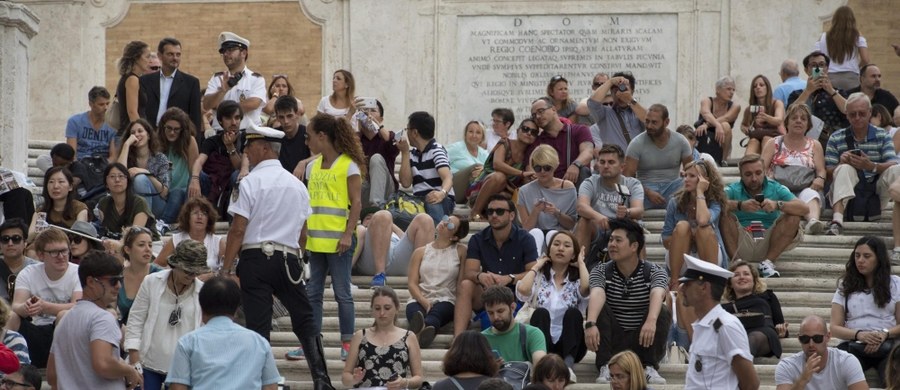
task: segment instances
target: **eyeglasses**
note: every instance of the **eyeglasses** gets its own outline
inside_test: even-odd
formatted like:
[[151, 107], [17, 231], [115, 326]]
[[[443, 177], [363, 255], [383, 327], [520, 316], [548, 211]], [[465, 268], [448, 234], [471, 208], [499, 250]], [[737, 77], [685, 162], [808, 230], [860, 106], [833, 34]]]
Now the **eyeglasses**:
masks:
[[125, 175], [117, 174], [115, 175], [111, 175], [107, 176], [107, 179], [114, 181], [117, 181], [126, 180], [127, 177]]
[[171, 127], [167, 125], [166, 125], [163, 127], [166, 132], [176, 133], [175, 134], [182, 132], [182, 128], [180, 127]]
[[807, 344], [811, 340], [816, 344], [821, 344], [824, 340], [824, 335], [820, 334], [811, 336], [806, 335], [802, 335], [798, 336], [798, 340], [800, 341], [801, 345], [803, 345]]
[[512, 210], [500, 208], [487, 208], [484, 210], [484, 214], [488, 216], [494, 214], [498, 216], [503, 216], [507, 212]]
[[77, 245], [82, 243], [84, 239], [82, 236], [74, 234], [67, 234], [68, 238], [71, 244], [73, 244]]
[[208, 215], [205, 211], [199, 210], [195, 210], [190, 213], [191, 216], [201, 216], [208, 217]]
[[451, 230], [455, 229], [456, 225], [452, 222], [450, 222], [449, 216], [445, 215], [442, 218], [442, 222], [445, 222], [448, 229]]
[[846, 114], [847, 118], [851, 119], [859, 117], [862, 118], [870, 114], [870, 112], [868, 111], [856, 111], [852, 112], [847, 112]]
[[67, 257], [69, 254], [69, 249], [59, 249], [61, 250], [45, 251], [41, 251], [45, 254], [52, 257], [56, 257], [58, 258], [63, 257]]
[[14, 244], [19, 244], [24, 240], [23, 236], [19, 235], [2, 235], [4, 236], [0, 236], [0, 242], [4, 243], [5, 244], [11, 242]]
[[107, 282], [107, 283], [110, 287], [114, 287], [118, 285], [122, 285], [123, 284], [124, 276], [122, 275], [118, 275], [116, 276], [115, 276], [93, 277], [95, 278], [93, 279], [99, 283], [102, 280]]
[[534, 164], [533, 166], [532, 164], [533, 170], [537, 173], [543, 172], [541, 171], [551, 172], [555, 170], [551, 165], [538, 165]]
[[523, 133], [530, 134], [533, 136], [537, 137], [540, 133], [540, 129], [538, 128], [534, 128], [526, 126], [520, 126], [519, 130], [523, 132]]
[[25, 387], [26, 388], [32, 389], [35, 387], [30, 384], [26, 383], [22, 383], [14, 381], [8, 378], [3, 378], [0, 382], [0, 386], [6, 387], [7, 388], [11, 388], [17, 386]]
[[549, 109], [550, 109], [550, 107], [546, 107], [544, 108], [540, 108], [531, 113], [532, 117], [532, 118], [536, 118], [540, 116], [546, 111]]

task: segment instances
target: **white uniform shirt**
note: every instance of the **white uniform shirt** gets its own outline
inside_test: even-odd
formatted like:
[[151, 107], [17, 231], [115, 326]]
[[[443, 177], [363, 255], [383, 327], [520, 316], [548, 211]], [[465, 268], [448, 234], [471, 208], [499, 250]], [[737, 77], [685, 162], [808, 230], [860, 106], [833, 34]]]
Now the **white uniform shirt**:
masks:
[[312, 213], [309, 194], [305, 185], [293, 175], [284, 169], [278, 159], [269, 159], [259, 163], [240, 181], [238, 199], [232, 201], [228, 209], [229, 214], [242, 216], [248, 219], [248, 223], [242, 244], [254, 244], [270, 241], [296, 249], [300, 247], [298, 242], [302, 226]]
[[[240, 103], [242, 100], [252, 98], [259, 98], [263, 101], [258, 108], [252, 111], [244, 112], [243, 118], [240, 129], [248, 129], [251, 122], [257, 125], [262, 125], [260, 115], [267, 102], [265, 78], [260, 75], [254, 75], [250, 69], [245, 67], [243, 71], [243, 77], [235, 86], [226, 92], [222, 100], [231, 100]], [[221, 88], [221, 76], [214, 74], [207, 83], [206, 95], [211, 95], [217, 93]], [[218, 121], [216, 115], [213, 118], [213, 128], [220, 131], [222, 128]]]
[[[701, 319], [692, 324], [694, 331], [694, 338], [690, 348], [690, 357], [685, 382], [685, 389], [738, 389], [738, 379], [731, 366], [732, 360], [735, 356], [740, 356], [752, 362], [753, 358], [750, 352], [747, 334], [740, 321], [733, 315], [723, 309], [717, 305]], [[718, 319], [721, 323], [717, 331], [714, 324]], [[696, 367], [701, 367], [699, 373]]]
[[[851, 354], [830, 346], [827, 350], [827, 360], [826, 365], [819, 373], [814, 373], [805, 388], [819, 390], [831, 390], [846, 389], [850, 386], [865, 380], [865, 375], [857, 358]], [[802, 351], [788, 357], [784, 357], [778, 364], [775, 371], [775, 377], [776, 385], [788, 384], [792, 385], [799, 380], [803, 372], [806, 361], [806, 354]]]

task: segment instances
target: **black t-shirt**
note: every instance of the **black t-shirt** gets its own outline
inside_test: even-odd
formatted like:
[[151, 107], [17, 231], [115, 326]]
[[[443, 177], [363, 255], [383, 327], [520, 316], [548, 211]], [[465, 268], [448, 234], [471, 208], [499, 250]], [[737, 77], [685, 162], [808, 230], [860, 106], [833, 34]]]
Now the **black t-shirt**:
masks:
[[[306, 143], [306, 127], [302, 125], [299, 125], [299, 129], [292, 139], [288, 139], [286, 135], [282, 140], [282, 144], [279, 159], [282, 165], [287, 171], [292, 173], [299, 162], [310, 157], [312, 153]], [[278, 130], [283, 130], [279, 127]]]
[[[875, 90], [873, 99], [871, 99], [871, 104], [880, 104], [886, 107], [889, 113], [893, 114], [893, 113], [896, 108], [900, 103], [894, 95], [888, 91], [880, 88]], [[853, 93], [861, 92], [861, 87], [857, 87], [847, 91], [848, 96]]]
[[[224, 132], [221, 131], [213, 136], [205, 139], [200, 146], [199, 153], [209, 156], [216, 154], [227, 156], [227, 149], [224, 143], [223, 138]], [[244, 130], [240, 130], [235, 144], [238, 153], [242, 153], [243, 146], [245, 143], [245, 134]]]

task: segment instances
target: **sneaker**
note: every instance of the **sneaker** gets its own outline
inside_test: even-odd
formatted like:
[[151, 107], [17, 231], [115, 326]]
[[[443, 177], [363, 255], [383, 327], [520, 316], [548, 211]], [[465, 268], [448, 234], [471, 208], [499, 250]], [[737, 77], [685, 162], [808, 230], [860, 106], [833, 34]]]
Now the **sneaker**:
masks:
[[371, 285], [373, 288], [376, 287], [380, 287], [385, 286], [386, 280], [386, 275], [383, 273], [379, 273], [373, 276]]
[[350, 346], [349, 342], [342, 342], [341, 351], [340, 353], [341, 361], [346, 361], [348, 357], [349, 353]]
[[420, 311], [416, 311], [413, 315], [409, 320], [409, 331], [418, 334], [425, 328], [424, 317]]
[[161, 235], [165, 235], [170, 232], [170, 229], [168, 224], [161, 220], [157, 220], [156, 223], [156, 228], [157, 232]]
[[811, 219], [807, 224], [805, 228], [805, 234], [810, 235], [819, 235], [823, 233], [825, 226], [823, 222], [816, 219]]
[[417, 333], [418, 340], [420, 348], [426, 348], [430, 346], [434, 340], [436, 335], [436, 329], [432, 326], [425, 326], [421, 331]]
[[762, 278], [776, 277], [780, 277], [780, 273], [774, 269], [775, 267], [771, 260], [768, 259], [761, 262], [758, 267], [759, 273]]
[[568, 367], [569, 373], [569, 381], [573, 384], [577, 384], [577, 377], [573, 369], [570, 367], [569, 369]]
[[843, 231], [843, 229], [842, 224], [836, 221], [831, 221], [828, 226], [826, 233], [826, 235], [834, 236], [838, 236], [842, 235]]
[[602, 384], [608, 384], [610, 381], [610, 374], [608, 365], [604, 365], [604, 366], [600, 368], [598, 377], [596, 378], [595, 383]]
[[289, 351], [290, 352], [285, 353], [285, 359], [291, 361], [297, 361], [305, 359], [304, 353], [302, 347], [298, 347], [297, 349]]
[[660, 375], [654, 367], [650, 366], [645, 366], [645, 372], [648, 385], [649, 384], [657, 384], [661, 385], [666, 384], [666, 380]]
[[892, 250], [891, 258], [891, 264], [895, 266], [900, 265], [900, 251], [894, 250]]

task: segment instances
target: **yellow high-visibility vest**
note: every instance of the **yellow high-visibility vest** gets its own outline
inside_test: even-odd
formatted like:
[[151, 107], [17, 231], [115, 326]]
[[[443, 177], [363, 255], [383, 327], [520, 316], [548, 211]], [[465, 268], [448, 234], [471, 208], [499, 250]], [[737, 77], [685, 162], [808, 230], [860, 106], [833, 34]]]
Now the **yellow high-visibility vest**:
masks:
[[310, 205], [312, 209], [312, 214], [306, 222], [307, 226], [307, 234], [306, 249], [313, 252], [324, 253], [337, 253], [339, 241], [346, 229], [349, 216], [350, 199], [348, 191], [347, 176], [352, 159], [345, 154], [341, 154], [328, 170], [322, 168], [323, 155], [314, 160], [308, 182], [308, 191], [310, 195]]

